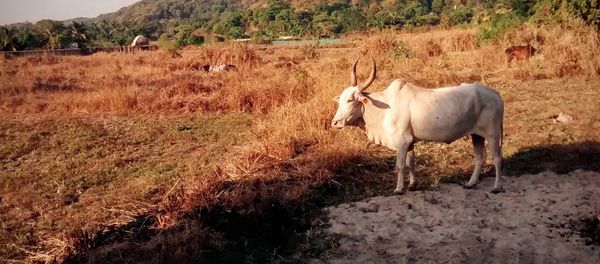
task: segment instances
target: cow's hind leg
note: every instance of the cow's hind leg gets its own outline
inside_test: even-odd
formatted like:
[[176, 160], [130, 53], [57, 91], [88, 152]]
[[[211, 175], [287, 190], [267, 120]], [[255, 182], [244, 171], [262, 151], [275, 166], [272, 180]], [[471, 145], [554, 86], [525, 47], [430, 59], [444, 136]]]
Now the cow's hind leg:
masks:
[[485, 142], [485, 138], [475, 134], [472, 134], [472, 141], [474, 149], [475, 155], [475, 167], [470, 180], [466, 183], [464, 185], [465, 188], [472, 188], [478, 183], [480, 174], [484, 163], [486, 159]]
[[495, 170], [496, 176], [495, 174], [495, 179], [494, 186], [491, 192], [494, 193], [499, 193], [503, 191], [504, 190], [500, 187], [499, 182], [501, 174], [502, 166], [502, 155], [500, 141], [500, 134], [499, 136], [490, 138], [488, 140], [490, 148], [491, 154], [493, 155], [493, 159]]
[[413, 190], [415, 189], [415, 163], [414, 150], [410, 146], [409, 149], [407, 153], [406, 162], [407, 169], [409, 174], [409, 182], [408, 189], [412, 191]]

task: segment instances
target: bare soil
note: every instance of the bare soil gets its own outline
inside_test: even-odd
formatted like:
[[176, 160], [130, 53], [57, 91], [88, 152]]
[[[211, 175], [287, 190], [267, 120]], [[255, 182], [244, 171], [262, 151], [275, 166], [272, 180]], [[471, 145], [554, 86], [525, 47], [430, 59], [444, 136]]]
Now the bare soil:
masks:
[[576, 170], [566, 174], [558, 174], [548, 171], [533, 175], [528, 174], [515, 177], [504, 177], [503, 185], [507, 192], [495, 195], [490, 193], [493, 178], [484, 178], [475, 190], [464, 189], [459, 184], [440, 184], [436, 190], [410, 192], [400, 196], [378, 196], [355, 202], [340, 204], [326, 208], [329, 220], [327, 231], [332, 235], [341, 235], [338, 248], [322, 260], [315, 260], [310, 262], [343, 263], [600, 263], [600, 248], [589, 234], [589, 224], [600, 208], [600, 172]]

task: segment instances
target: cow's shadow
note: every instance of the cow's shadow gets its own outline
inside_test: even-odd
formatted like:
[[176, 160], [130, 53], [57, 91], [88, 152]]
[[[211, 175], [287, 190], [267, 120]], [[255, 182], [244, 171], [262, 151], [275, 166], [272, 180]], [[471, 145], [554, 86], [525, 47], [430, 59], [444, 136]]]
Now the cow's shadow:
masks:
[[[584, 141], [579, 143], [569, 144], [548, 144], [522, 148], [513, 154], [508, 156], [504, 156], [502, 172], [505, 177], [519, 177], [524, 175], [540, 173], [546, 171], [551, 171], [562, 174], [581, 169], [591, 171], [600, 172], [600, 142], [594, 141]], [[452, 170], [438, 166], [437, 168], [428, 168], [424, 170], [426, 173], [432, 171], [443, 171], [441, 183], [450, 183], [463, 184], [470, 176], [472, 172], [473, 166], [463, 169], [456, 169]], [[484, 168], [481, 178], [490, 177], [495, 177], [495, 171], [488, 154], [487, 164]], [[426, 160], [433, 158], [424, 152], [418, 159]], [[429, 185], [427, 183], [419, 185], [420, 190], [428, 189]]]
[[533, 174], [548, 170], [558, 173], [565, 173], [580, 169], [600, 172], [600, 142], [594, 141], [585, 141], [580, 143], [568, 144], [550, 144], [521, 149], [515, 154], [504, 159], [505, 173], [509, 176], [515, 176], [523, 174]]
[[[198, 208], [192, 211], [171, 228], [164, 230], [157, 230], [150, 228], [155, 218], [151, 216], [140, 216], [136, 221], [96, 236], [93, 241], [88, 241], [64, 262], [69, 263], [89, 262], [94, 263], [123, 263], [138, 262], [161, 263], [238, 263], [251, 262], [255, 263], [284, 262], [298, 263], [307, 258], [316, 257], [336, 245], [336, 238], [319, 230], [326, 221], [322, 208], [329, 206], [379, 195], [390, 195], [394, 185], [394, 161], [391, 155], [383, 156], [377, 161], [364, 161], [351, 156], [345, 157], [348, 164], [360, 164], [354, 166], [354, 170], [342, 166], [337, 170], [335, 180], [318, 185], [299, 196], [314, 197], [307, 200], [287, 201], [269, 200], [263, 201], [261, 210], [255, 210], [223, 208]], [[504, 158], [505, 174], [511, 176], [536, 173], [548, 170], [563, 173], [579, 169], [600, 172], [600, 143], [595, 141], [588, 141], [572, 144], [563, 144], [543, 145], [519, 150], [513, 155]], [[238, 183], [261, 188], [282, 189], [289, 185], [289, 179], [266, 182], [255, 180]], [[448, 174], [448, 178], [462, 181], [470, 175], [471, 171], [466, 169]], [[225, 190], [232, 186], [221, 186]], [[426, 155], [419, 159], [428, 159]], [[356, 171], [360, 172], [361, 176], [356, 175]]]

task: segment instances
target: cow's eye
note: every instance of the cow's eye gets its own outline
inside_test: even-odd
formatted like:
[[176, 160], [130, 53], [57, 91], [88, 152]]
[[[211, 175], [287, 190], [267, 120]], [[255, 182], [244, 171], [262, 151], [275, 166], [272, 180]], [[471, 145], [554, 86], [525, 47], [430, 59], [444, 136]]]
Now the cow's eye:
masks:
[[351, 99], [346, 102], [349, 103], [350, 103], [354, 101], [355, 100]]

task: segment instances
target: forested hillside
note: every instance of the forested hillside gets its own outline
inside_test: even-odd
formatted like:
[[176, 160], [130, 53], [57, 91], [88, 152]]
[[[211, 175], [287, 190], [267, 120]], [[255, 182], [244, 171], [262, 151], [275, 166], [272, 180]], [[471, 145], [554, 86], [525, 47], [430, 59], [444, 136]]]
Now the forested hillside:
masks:
[[143, 34], [151, 38], [171, 41], [177, 45], [202, 44], [205, 40], [217, 41], [250, 36], [258, 41], [266, 41], [284, 35], [308, 38], [323, 36], [338, 36], [348, 32], [373, 28], [386, 28], [399, 29], [426, 26], [454, 26], [464, 24], [485, 24], [494, 27], [482, 33], [484, 38], [491, 38], [509, 28], [529, 20], [544, 22], [559, 22], [568, 17], [578, 17], [595, 26], [600, 25], [599, 1], [591, 0], [421, 0], [416, 1], [400, 0], [350, 0], [308, 1], [290, 0], [144, 0], [113, 13], [102, 15], [93, 20], [83, 22], [42, 20], [34, 24], [21, 24], [10, 27], [0, 27], [0, 50], [17, 50], [47, 48], [52, 49], [74, 46], [82, 47], [123, 45], [131, 41], [137, 34]]

